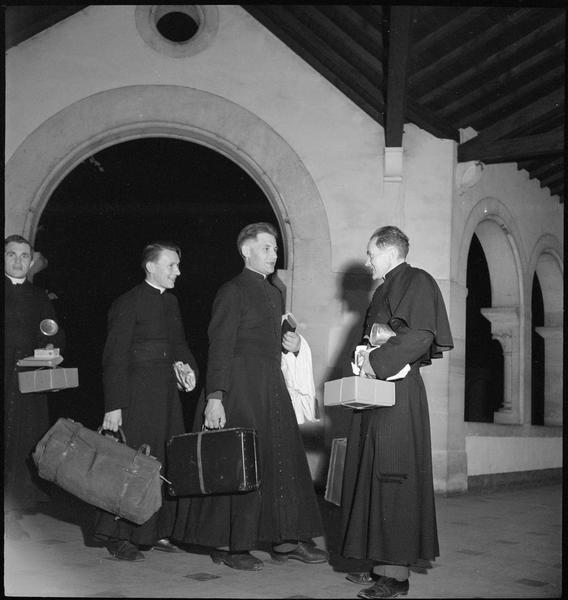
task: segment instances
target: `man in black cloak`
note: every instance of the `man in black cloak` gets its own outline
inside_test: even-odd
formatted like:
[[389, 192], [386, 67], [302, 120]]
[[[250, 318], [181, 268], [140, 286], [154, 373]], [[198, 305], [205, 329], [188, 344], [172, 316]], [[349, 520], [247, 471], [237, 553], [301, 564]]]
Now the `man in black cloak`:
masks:
[[373, 323], [387, 324], [396, 333], [381, 345], [367, 353], [363, 367], [365, 374], [384, 380], [397, 374], [408, 364], [410, 369], [404, 378], [394, 381], [396, 401], [394, 406], [354, 412], [349, 433], [342, 494], [342, 515], [343, 537], [341, 553], [346, 558], [367, 559], [372, 572], [348, 574], [348, 579], [358, 584], [375, 583], [358, 594], [361, 598], [387, 598], [407, 594], [409, 587], [409, 567], [417, 564], [426, 565], [439, 555], [433, 483], [429, 414], [426, 394], [420, 368], [454, 347], [443, 298], [435, 280], [423, 270], [410, 266], [406, 261], [409, 245], [407, 236], [395, 226], [385, 226], [373, 232], [367, 247], [367, 266], [371, 268], [373, 279], [384, 279], [374, 294], [365, 319], [365, 335], [370, 336]]
[[40, 330], [40, 323], [46, 318], [57, 322], [55, 310], [46, 291], [32, 284], [27, 277], [34, 266], [33, 249], [29, 241], [18, 234], [5, 238], [5, 315], [4, 338], [4, 482], [5, 530], [7, 538], [16, 540], [29, 538], [29, 535], [21, 525], [20, 520], [23, 511], [35, 509], [37, 502], [49, 500], [47, 483], [39, 478], [30, 456], [36, 445], [50, 427], [46, 393], [20, 393], [17, 362], [21, 359], [34, 355], [34, 349], [49, 346], [64, 347], [64, 333], [60, 327], [55, 335], [48, 337]]
[[320, 514], [301, 436], [292, 404], [281, 370], [281, 348], [293, 352], [299, 351], [301, 340], [298, 334], [289, 331], [282, 336], [281, 321], [283, 306], [281, 293], [267, 278], [274, 272], [277, 258], [277, 231], [269, 223], [255, 223], [242, 228], [237, 240], [237, 247], [246, 264], [243, 271], [220, 288], [214, 301], [209, 329], [209, 347], [206, 395], [198, 402], [194, 431], [200, 431], [203, 422], [206, 428], [241, 427], [257, 429], [259, 443], [261, 484], [258, 490], [241, 494], [192, 497], [188, 520], [183, 532], [183, 541], [216, 548], [211, 553], [213, 561], [240, 570], [261, 570], [263, 562], [249, 552], [264, 544], [272, 544], [271, 554], [275, 560], [284, 561], [293, 559], [308, 563], [318, 563], [327, 561], [327, 553], [314, 546], [312, 538], [323, 534]]
[[[172, 436], [185, 433], [182, 410], [178, 389], [190, 390], [195, 386], [198, 369], [197, 364], [187, 344], [177, 298], [167, 291], [173, 288], [179, 275], [180, 249], [171, 243], [156, 242], [148, 245], [143, 251], [142, 266], [146, 274], [145, 281], [119, 297], [110, 308], [108, 322], [108, 333], [103, 353], [103, 382], [105, 406], [103, 429], [116, 432], [122, 426], [128, 445], [137, 449], [144, 443], [150, 446], [152, 456], [156, 457], [166, 469], [166, 443]], [[178, 510], [179, 501], [163, 493], [163, 506], [144, 524], [138, 525], [98, 510], [95, 527], [95, 536], [106, 543], [108, 551], [117, 559], [133, 561], [145, 559], [140, 549], [152, 548], [168, 552], [182, 552], [170, 540]], [[182, 362], [190, 379], [180, 379], [173, 364]]]

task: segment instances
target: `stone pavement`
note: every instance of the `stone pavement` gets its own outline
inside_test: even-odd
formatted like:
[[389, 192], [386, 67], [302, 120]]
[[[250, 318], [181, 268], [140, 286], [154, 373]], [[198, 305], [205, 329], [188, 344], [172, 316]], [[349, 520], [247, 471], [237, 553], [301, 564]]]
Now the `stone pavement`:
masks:
[[[191, 552], [170, 555], [159, 551], [146, 552], [144, 562], [128, 563], [111, 559], [105, 548], [94, 545], [90, 538], [91, 510], [81, 502], [58, 491], [55, 499], [40, 512], [24, 516], [23, 525], [32, 537], [26, 541], [5, 541], [4, 568], [4, 592], [6, 596], [56, 597], [229, 598], [355, 598], [361, 588], [345, 580], [346, 565], [337, 554], [337, 528], [339, 509], [321, 499], [321, 505], [328, 536], [316, 540], [319, 546], [328, 547], [331, 554], [330, 564], [308, 565], [294, 561], [277, 565], [264, 551], [254, 553], [265, 562], [264, 571], [241, 572], [213, 563], [204, 549], [190, 548]], [[436, 497], [441, 556], [427, 573], [411, 573], [409, 598], [559, 598], [562, 594], [562, 485], [547, 485], [542, 487], [474, 493], [460, 496]]]

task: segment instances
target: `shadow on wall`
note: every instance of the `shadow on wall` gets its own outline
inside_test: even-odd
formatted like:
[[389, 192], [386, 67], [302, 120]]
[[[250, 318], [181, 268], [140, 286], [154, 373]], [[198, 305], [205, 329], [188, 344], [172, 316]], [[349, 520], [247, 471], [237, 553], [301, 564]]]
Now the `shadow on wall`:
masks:
[[[343, 273], [338, 279], [337, 297], [342, 303], [342, 314], [349, 317], [345, 320], [348, 324], [341, 333], [334, 358], [330, 361], [330, 365], [324, 380], [328, 381], [352, 375], [351, 362], [353, 350], [361, 341], [364, 329], [364, 322], [370, 300], [371, 292], [375, 285], [368, 270], [361, 262], [353, 261], [347, 265]], [[350, 425], [352, 410], [341, 407], [326, 407], [325, 412], [325, 448], [329, 449], [333, 438], [346, 436]]]

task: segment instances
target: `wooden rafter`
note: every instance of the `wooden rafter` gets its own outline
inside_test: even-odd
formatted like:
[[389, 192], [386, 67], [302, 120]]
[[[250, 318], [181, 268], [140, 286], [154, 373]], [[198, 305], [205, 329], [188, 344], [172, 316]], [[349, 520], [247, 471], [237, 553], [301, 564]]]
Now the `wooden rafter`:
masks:
[[548, 133], [509, 139], [494, 140], [468, 147], [466, 143], [458, 148], [458, 161], [463, 162], [471, 160], [480, 160], [488, 164], [492, 163], [515, 162], [519, 160], [562, 153], [564, 148], [563, 130], [558, 129]]
[[405, 121], [408, 71], [412, 15], [412, 6], [391, 6], [389, 18], [388, 65], [386, 81], [385, 130], [385, 146], [390, 147], [402, 147], [403, 126]]

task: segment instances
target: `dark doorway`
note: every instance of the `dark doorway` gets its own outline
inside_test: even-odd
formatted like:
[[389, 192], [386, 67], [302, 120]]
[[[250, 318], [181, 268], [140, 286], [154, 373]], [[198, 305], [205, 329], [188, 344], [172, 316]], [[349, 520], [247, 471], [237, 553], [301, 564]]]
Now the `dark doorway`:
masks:
[[469, 249], [467, 269], [466, 334], [466, 347], [465, 406], [464, 417], [466, 421], [485, 422], [493, 422], [494, 412], [498, 410], [503, 402], [503, 356], [501, 344], [492, 338], [490, 322], [481, 313], [481, 308], [491, 307], [491, 285], [489, 271], [482, 245], [476, 235], [474, 235]]
[[532, 293], [532, 301], [531, 305], [532, 315], [531, 342], [532, 340], [531, 397], [531, 423], [534, 425], [544, 425], [545, 383], [545, 344], [544, 340], [535, 330], [536, 327], [544, 326], [544, 306], [541, 288], [536, 272], [533, 278]]
[[[42, 214], [36, 237], [36, 247], [49, 261], [48, 267], [37, 275], [34, 282], [57, 295], [55, 305], [67, 335], [63, 366], [79, 367], [80, 387], [50, 395], [52, 419], [62, 416], [73, 418], [92, 428], [99, 427], [104, 412], [101, 375], [101, 358], [106, 335], [106, 317], [112, 300], [144, 279], [139, 257], [143, 248], [151, 240], [173, 240], [182, 248], [181, 273], [174, 291], [180, 301], [188, 342], [203, 372], [206, 366], [208, 325], [212, 301], [219, 286], [243, 269], [236, 247], [236, 237], [240, 229], [249, 222], [268, 221], [280, 229], [269, 201], [254, 180], [236, 164], [221, 154], [198, 144], [167, 138], [145, 138], [119, 144], [99, 152], [77, 166], [58, 186]], [[191, 423], [200, 386], [193, 393], [182, 395], [187, 426]], [[284, 268], [281, 255], [276, 268]]]

